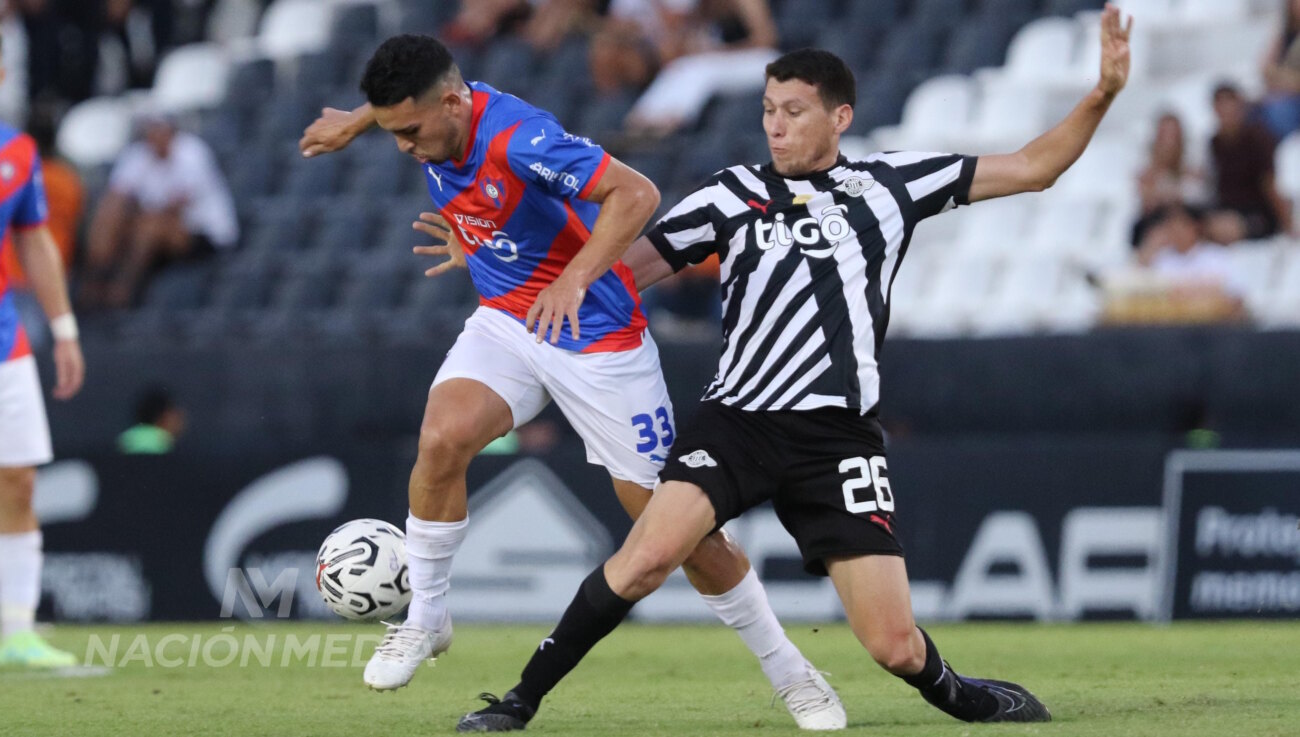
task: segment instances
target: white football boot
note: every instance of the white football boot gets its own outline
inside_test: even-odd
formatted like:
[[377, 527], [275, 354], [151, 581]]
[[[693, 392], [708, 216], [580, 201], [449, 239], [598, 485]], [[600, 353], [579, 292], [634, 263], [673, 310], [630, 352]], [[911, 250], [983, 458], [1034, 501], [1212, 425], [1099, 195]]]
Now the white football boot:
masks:
[[845, 729], [847, 722], [846, 712], [838, 696], [819, 671], [810, 663], [805, 662], [806, 677], [779, 690], [777, 694], [783, 701], [800, 729], [822, 731]]
[[387, 624], [388, 631], [365, 668], [363, 678], [366, 685], [375, 690], [393, 690], [405, 686], [410, 682], [419, 666], [427, 660], [432, 660], [448, 650], [452, 641], [452, 626], [449, 614], [440, 628], [430, 631], [403, 624]]

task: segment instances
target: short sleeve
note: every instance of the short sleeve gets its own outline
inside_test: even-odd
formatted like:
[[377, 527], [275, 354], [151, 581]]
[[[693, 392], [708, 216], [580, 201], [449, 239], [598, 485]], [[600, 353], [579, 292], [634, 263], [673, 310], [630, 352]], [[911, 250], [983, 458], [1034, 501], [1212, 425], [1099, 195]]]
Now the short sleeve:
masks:
[[13, 225], [18, 228], [34, 227], [44, 224], [48, 218], [48, 205], [46, 196], [40, 159], [38, 155], [33, 154], [31, 173], [19, 194], [16, 209], [12, 218]]
[[960, 205], [970, 205], [969, 196], [977, 161], [977, 157], [943, 153], [903, 152], [892, 152], [876, 155], [873, 159], [890, 165], [900, 176], [915, 207], [918, 220], [940, 214]]
[[539, 115], [521, 120], [512, 136], [507, 149], [509, 163], [513, 171], [531, 185], [536, 185], [556, 196], [586, 198], [595, 187], [609, 164], [610, 155], [588, 138], [570, 134], [551, 116]]
[[675, 273], [689, 265], [701, 263], [721, 249], [720, 236], [730, 211], [743, 212], [745, 206], [736, 195], [724, 186], [716, 176], [674, 206], [646, 235]]

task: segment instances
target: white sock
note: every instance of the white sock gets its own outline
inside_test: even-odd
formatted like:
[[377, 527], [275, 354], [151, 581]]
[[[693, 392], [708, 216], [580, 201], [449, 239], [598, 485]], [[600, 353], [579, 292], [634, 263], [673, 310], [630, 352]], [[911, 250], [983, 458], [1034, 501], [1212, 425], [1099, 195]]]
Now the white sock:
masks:
[[406, 623], [431, 631], [442, 627], [447, 617], [446, 593], [449, 588], [449, 575], [453, 557], [464, 539], [469, 519], [453, 522], [422, 521], [410, 513], [406, 523], [406, 544], [409, 578], [413, 594]]
[[701, 595], [705, 602], [723, 623], [735, 630], [748, 647], [759, 659], [763, 671], [776, 690], [807, 677], [804, 657], [787, 637], [771, 609], [764, 590], [752, 566], [748, 573], [732, 590], [716, 596]]
[[42, 535], [40, 531], [32, 531], [24, 533], [0, 534], [0, 631], [5, 637], [18, 632], [32, 630], [36, 610], [39, 603], [42, 559]]

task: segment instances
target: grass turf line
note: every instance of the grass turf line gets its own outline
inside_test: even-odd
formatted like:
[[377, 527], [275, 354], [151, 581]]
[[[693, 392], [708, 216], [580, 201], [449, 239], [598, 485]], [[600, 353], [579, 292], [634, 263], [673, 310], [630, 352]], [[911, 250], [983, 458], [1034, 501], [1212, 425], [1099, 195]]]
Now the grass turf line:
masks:
[[[123, 627], [57, 627], [50, 634], [53, 643], [83, 655], [93, 635], [106, 644], [118, 634], [117, 662], [130, 661], [100, 677], [55, 677], [0, 667], [0, 733], [7, 735], [362, 735], [451, 734], [459, 714], [478, 708], [477, 693], [507, 689], [547, 628], [538, 626], [458, 626], [453, 649], [433, 667], [423, 666], [409, 688], [378, 694], [362, 686], [360, 667], [309, 667], [301, 656], [282, 666], [284, 639], [336, 635], [336, 648], [352, 636], [381, 634], [379, 626], [304, 624], [203, 624], [186, 623]], [[1053, 711], [1055, 722], [1037, 725], [965, 725], [927, 706], [912, 689], [875, 667], [844, 625], [790, 625], [788, 633], [839, 690], [850, 717], [846, 733], [886, 737], [1036, 735], [1119, 737], [1293, 737], [1300, 734], [1300, 627], [1294, 623], [1205, 623], [1164, 627], [1135, 624], [1058, 625], [968, 624], [928, 627], [943, 653], [961, 673], [1019, 681], [1032, 689]], [[798, 732], [737, 637], [720, 626], [631, 626], [622, 628], [600, 645], [548, 700], [528, 731], [542, 735], [794, 735]], [[224, 632], [244, 644], [247, 635], [262, 643], [275, 634], [269, 667], [261, 666], [256, 655], [224, 667], [147, 665], [163, 636], [174, 636], [162, 649], [164, 661], [187, 660], [195, 634], [205, 643]], [[332, 662], [349, 662], [351, 645], [334, 651]], [[127, 649], [141, 634], [151, 653]], [[211, 653], [219, 663], [227, 651], [216, 646]]]

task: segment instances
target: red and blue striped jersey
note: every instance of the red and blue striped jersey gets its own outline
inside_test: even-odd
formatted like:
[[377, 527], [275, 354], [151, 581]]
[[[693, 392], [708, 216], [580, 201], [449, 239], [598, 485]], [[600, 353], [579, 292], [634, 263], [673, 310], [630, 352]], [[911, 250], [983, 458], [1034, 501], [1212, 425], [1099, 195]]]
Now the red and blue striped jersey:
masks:
[[[35, 143], [31, 137], [4, 124], [0, 124], [0, 235], [0, 249], [12, 247], [8, 229], [23, 229], [44, 225], [48, 216], [48, 208], [41, 176], [40, 162]], [[9, 277], [0, 258], [0, 362], [16, 359], [30, 354], [30, 347], [9, 288]]]
[[[556, 279], [590, 236], [600, 206], [582, 199], [592, 191], [610, 163], [610, 156], [591, 140], [568, 133], [551, 114], [479, 82], [469, 82], [473, 101], [470, 137], [465, 158], [424, 166], [428, 189], [434, 203], [464, 244], [467, 264], [482, 305], [499, 310], [523, 323], [539, 292]], [[581, 339], [575, 340], [566, 319], [557, 345], [576, 352], [606, 352], [628, 350], [640, 345], [646, 324], [631, 271], [620, 261], [589, 286], [578, 315]]]

